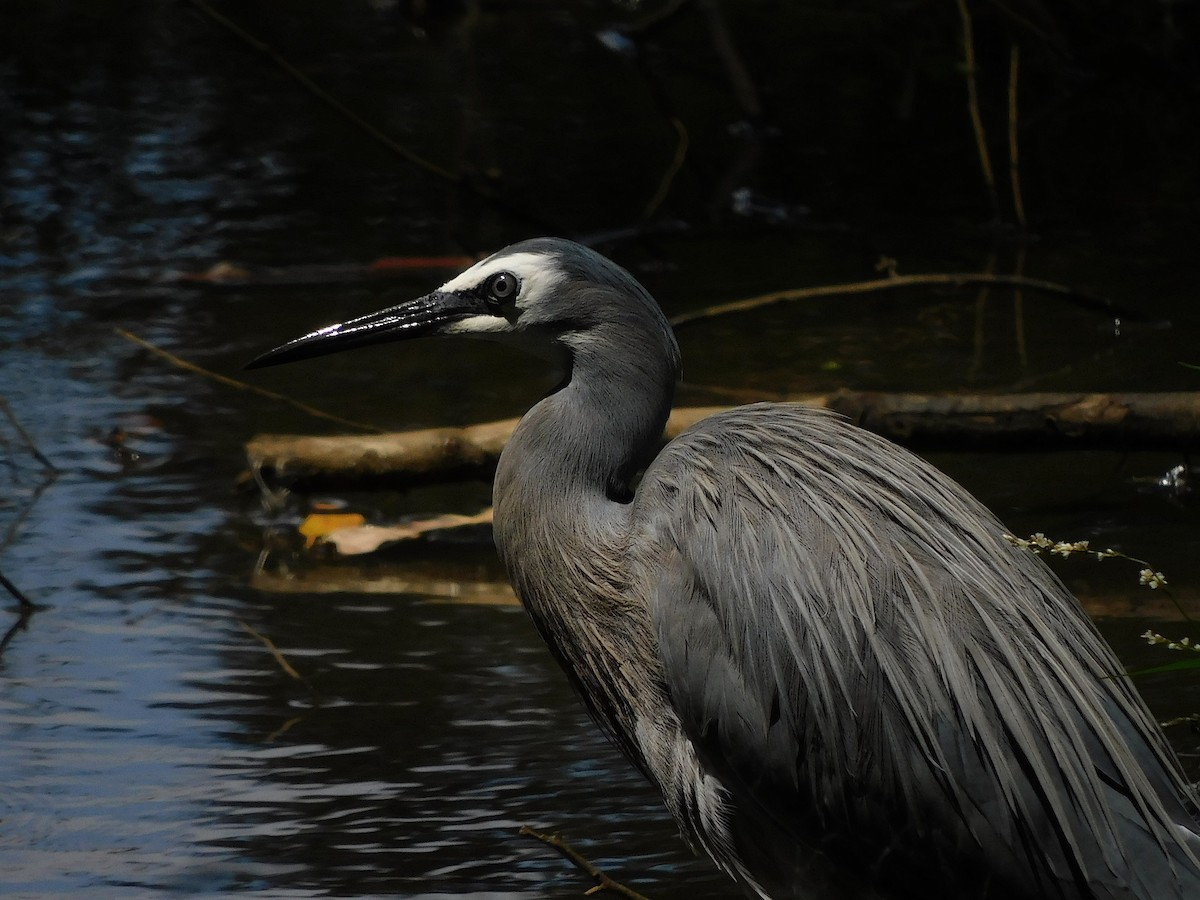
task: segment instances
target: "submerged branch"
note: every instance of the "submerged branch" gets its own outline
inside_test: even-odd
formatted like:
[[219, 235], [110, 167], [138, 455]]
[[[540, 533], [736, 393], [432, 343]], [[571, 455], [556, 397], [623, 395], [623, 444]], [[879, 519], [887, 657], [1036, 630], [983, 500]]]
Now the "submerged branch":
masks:
[[2, 587], [12, 596], [17, 600], [20, 608], [23, 612], [35, 610], [36, 605], [6, 577], [0, 571], [0, 587]]
[[18, 633], [26, 628], [34, 610], [31, 608], [22, 607], [17, 618], [13, 623], [0, 638], [0, 654], [2, 654]]
[[630, 900], [649, 900], [644, 895], [614, 880], [579, 853], [559, 836], [540, 832], [527, 825], [522, 825], [519, 834], [532, 837], [552, 848], [595, 881], [596, 885], [584, 893], [590, 896], [603, 891], [610, 891]]
[[[17, 417], [4, 398], [0, 396], [0, 409], [35, 460], [43, 469], [41, 480], [34, 488], [31, 494], [21, 506], [0, 539], [0, 550], [7, 546], [18, 532], [19, 528], [42, 494], [57, 478], [61, 472], [40, 449], [32, 436]], [[26, 629], [33, 614], [40, 607], [0, 571], [0, 587], [17, 601], [16, 619], [0, 638], [0, 655], [5, 650], [19, 632]]]
[[42, 452], [33, 438], [20, 422], [4, 398], [0, 396], [0, 409], [26, 445], [30, 453], [52, 478], [59, 474], [59, 470]]
[[16, 585], [0, 572], [0, 587], [2, 587], [17, 600], [18, 606], [16, 619], [0, 638], [0, 655], [4, 651], [18, 633], [26, 628], [33, 614], [38, 608]]
[[[301, 684], [307, 689], [310, 701], [314, 707], [319, 707], [324, 702], [310, 680], [295, 669], [275, 643], [267, 636], [262, 634], [242, 619], [237, 619], [238, 623], [245, 632], [263, 645], [269, 652], [281, 671], [289, 678]], [[291, 720], [283, 726], [283, 731], [291, 727]], [[268, 739], [272, 740], [282, 732], [278, 731]]]
[[243, 620], [238, 619], [238, 623], [249, 635], [259, 641], [270, 653], [282, 671], [289, 677], [296, 681], [305, 682], [304, 678], [290, 663], [271, 639], [263, 635]]

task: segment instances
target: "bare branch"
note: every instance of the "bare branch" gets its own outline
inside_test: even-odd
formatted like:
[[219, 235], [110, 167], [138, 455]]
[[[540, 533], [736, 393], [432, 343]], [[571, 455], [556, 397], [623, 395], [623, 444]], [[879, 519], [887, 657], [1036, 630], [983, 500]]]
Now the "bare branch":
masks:
[[980, 285], [995, 285], [1030, 289], [1063, 297], [1082, 308], [1094, 310], [1128, 321], [1150, 322], [1147, 316], [1135, 310], [1120, 307], [1108, 299], [1059, 283], [1016, 275], [1005, 275], [983, 272], [965, 273], [932, 273], [907, 275], [893, 274], [885, 278], [831, 285], [825, 285], [783, 290], [714, 305], [675, 316], [670, 321], [675, 329], [699, 320], [732, 313], [741, 313], [782, 302], [880, 291], [927, 285], [943, 285], [957, 287]]
[[383, 431], [379, 427], [357, 422], [339, 417], [281, 394], [249, 384], [209, 370], [175, 355], [128, 331], [118, 328], [114, 331], [119, 335], [151, 352], [175, 366], [208, 378], [228, 387], [252, 393], [276, 401], [283, 402], [310, 415], [348, 427], [369, 432], [378, 432]]

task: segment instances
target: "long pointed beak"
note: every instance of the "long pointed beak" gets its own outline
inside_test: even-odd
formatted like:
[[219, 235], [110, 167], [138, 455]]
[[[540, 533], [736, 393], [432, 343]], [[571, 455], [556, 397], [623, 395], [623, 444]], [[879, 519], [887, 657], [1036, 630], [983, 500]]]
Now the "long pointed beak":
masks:
[[439, 333], [447, 324], [489, 312], [482, 300], [471, 293], [449, 293], [436, 291], [420, 298], [339, 324], [328, 326], [293, 340], [259, 356], [244, 367], [252, 369], [292, 362], [374, 344]]

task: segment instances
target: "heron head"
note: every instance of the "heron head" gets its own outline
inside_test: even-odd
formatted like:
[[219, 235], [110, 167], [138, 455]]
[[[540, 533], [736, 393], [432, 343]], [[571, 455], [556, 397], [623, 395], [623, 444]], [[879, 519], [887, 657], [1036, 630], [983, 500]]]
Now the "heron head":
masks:
[[596, 252], [565, 239], [540, 238], [514, 244], [482, 260], [421, 298], [306, 334], [254, 359], [247, 368], [256, 368], [324, 355], [362, 346], [426, 335], [465, 335], [520, 344], [526, 348], [551, 357], [571, 357], [616, 341], [651, 337], [664, 343], [665, 357], [675, 365], [679, 355], [671, 331], [656, 302], [628, 272]]

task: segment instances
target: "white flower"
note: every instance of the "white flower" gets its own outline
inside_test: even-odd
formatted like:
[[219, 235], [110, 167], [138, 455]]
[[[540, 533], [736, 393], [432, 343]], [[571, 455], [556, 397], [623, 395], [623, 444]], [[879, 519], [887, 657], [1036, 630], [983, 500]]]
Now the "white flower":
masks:
[[1088, 541], [1067, 542], [1061, 541], [1054, 544], [1050, 554], [1057, 554], [1066, 557], [1075, 552], [1086, 552], [1088, 548]]
[[1140, 583], [1148, 586], [1152, 589], [1156, 589], [1167, 584], [1167, 580], [1165, 576], [1162, 572], [1157, 572], [1149, 568], [1141, 569], [1140, 576]]

